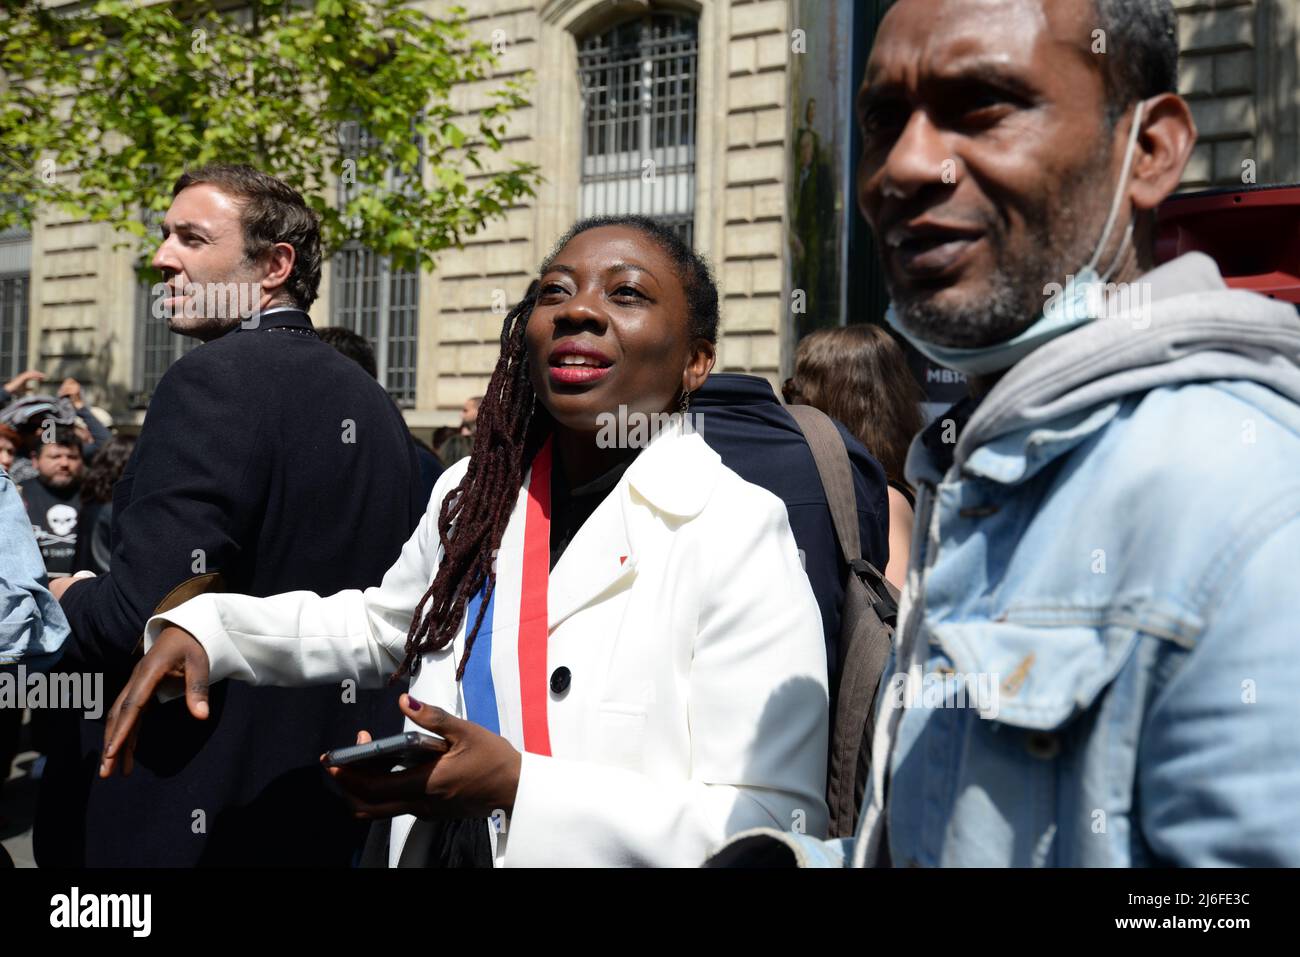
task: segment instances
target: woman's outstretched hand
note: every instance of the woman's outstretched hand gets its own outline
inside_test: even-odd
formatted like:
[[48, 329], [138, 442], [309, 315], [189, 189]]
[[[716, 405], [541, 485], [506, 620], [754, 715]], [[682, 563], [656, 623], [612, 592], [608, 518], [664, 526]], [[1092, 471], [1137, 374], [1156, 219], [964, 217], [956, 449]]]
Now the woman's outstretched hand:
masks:
[[135, 667], [130, 678], [108, 713], [104, 747], [99, 772], [101, 778], [110, 777], [119, 760], [123, 775], [129, 775], [133, 767], [133, 757], [142, 713], [151, 701], [159, 684], [168, 679], [179, 679], [183, 682], [188, 709], [196, 719], [205, 720], [209, 714], [208, 691], [209, 663], [206, 651], [190, 632], [175, 626], [168, 626], [160, 634], [149, 651]]
[[[431, 763], [396, 772], [366, 770], [331, 766], [328, 771], [342, 787], [357, 818], [386, 818], [404, 814], [428, 818], [452, 818], [490, 817], [498, 810], [508, 814], [513, 810], [519, 780], [521, 756], [506, 739], [470, 721], [459, 719], [443, 710], [401, 695], [399, 709], [418, 726], [444, 738], [450, 749]], [[364, 731], [358, 737], [358, 744], [371, 739]]]

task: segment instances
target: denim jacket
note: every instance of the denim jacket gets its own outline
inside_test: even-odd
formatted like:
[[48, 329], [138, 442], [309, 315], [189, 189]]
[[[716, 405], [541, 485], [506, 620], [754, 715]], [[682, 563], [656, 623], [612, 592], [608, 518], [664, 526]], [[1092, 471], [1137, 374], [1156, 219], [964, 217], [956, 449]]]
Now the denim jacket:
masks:
[[[774, 833], [738, 835], [713, 863], [736, 863], [778, 840], [801, 865], [991, 866], [1300, 865], [1300, 447], [1300, 321], [1294, 307], [1225, 287], [1211, 259], [1191, 253], [1145, 276], [1151, 308], [1090, 323], [1041, 347], [1014, 367], [985, 397], [964, 427], [942, 417], [913, 444], [907, 469], [919, 492], [912, 562], [894, 651], [880, 695], [870, 783], [856, 839], [830, 842]], [[956, 443], [949, 455], [936, 440], [945, 428]]]
[[0, 468], [0, 667], [22, 663], [32, 669], [51, 667], [58, 660], [69, 631], [69, 625], [58, 603], [46, 587], [46, 573], [28, 515], [18, 490], [4, 470]]

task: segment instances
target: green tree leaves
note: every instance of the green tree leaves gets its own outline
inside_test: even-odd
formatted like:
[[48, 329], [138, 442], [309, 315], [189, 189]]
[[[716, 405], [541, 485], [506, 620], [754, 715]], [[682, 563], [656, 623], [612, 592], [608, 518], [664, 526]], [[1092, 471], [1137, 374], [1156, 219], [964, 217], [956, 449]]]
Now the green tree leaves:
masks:
[[[52, 206], [139, 235], [141, 208], [166, 209], [174, 179], [186, 169], [211, 161], [249, 163], [294, 185], [320, 214], [327, 255], [353, 239], [404, 266], [433, 267], [437, 251], [457, 244], [533, 192], [539, 177], [535, 164], [502, 160], [503, 138], [511, 113], [527, 105], [522, 80], [492, 78], [496, 59], [488, 43], [470, 40], [461, 8], [435, 18], [401, 0], [317, 0], [307, 3], [251, 0], [238, 10], [217, 10], [215, 4], [139, 4], [125, 0], [101, 0], [89, 9], [50, 12], [39, 0], [12, 0], [0, 28], [0, 191], [0, 228], [29, 224], [37, 206]], [[349, 154], [340, 132], [346, 123], [358, 124], [367, 132], [360, 151]], [[479, 108], [460, 117], [452, 105], [452, 90], [465, 87]], [[336, 182], [348, 176], [347, 203], [338, 208]]]

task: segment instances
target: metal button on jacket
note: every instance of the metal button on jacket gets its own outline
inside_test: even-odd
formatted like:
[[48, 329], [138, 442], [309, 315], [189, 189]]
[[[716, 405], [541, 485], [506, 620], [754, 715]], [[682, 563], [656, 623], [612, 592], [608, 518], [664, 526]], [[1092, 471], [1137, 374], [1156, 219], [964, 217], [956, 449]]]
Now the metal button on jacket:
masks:
[[563, 665], [554, 670], [550, 678], [550, 690], [557, 695], [562, 695], [568, 690], [571, 680], [571, 673], [569, 669]]

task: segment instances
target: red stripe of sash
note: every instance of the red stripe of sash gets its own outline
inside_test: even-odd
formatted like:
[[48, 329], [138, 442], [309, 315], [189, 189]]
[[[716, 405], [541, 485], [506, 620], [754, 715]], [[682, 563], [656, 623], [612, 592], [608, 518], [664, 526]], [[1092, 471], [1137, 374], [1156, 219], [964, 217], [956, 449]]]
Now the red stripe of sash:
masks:
[[524, 751], [549, 756], [547, 651], [548, 633], [548, 612], [547, 599], [550, 559], [549, 528], [550, 524], [551, 442], [549, 437], [534, 459], [529, 482], [524, 541], [523, 568], [518, 645], [518, 657], [523, 724]]

